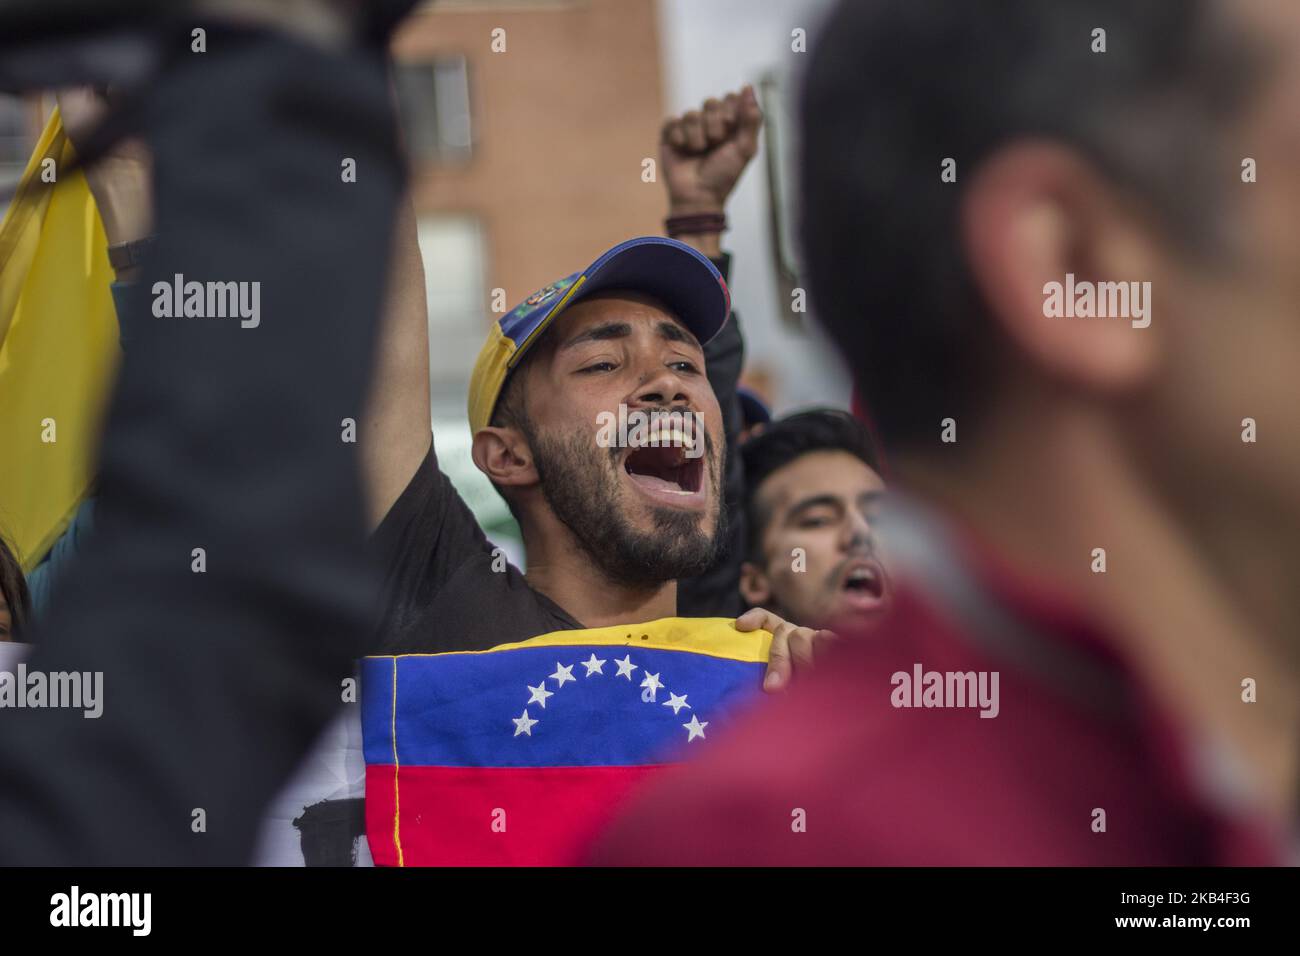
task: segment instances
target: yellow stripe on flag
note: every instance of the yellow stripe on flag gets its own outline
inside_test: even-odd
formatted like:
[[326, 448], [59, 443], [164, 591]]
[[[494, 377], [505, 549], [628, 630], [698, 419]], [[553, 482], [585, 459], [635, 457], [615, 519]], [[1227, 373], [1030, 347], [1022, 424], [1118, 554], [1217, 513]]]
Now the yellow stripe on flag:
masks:
[[543, 646], [606, 645], [691, 652], [735, 661], [766, 663], [769, 658], [772, 635], [764, 630], [741, 632], [736, 630], [733, 618], [687, 618], [673, 617], [640, 624], [552, 632], [521, 642], [504, 644], [482, 651], [460, 651], [435, 654], [371, 655], [376, 658], [442, 656], [449, 654], [487, 654], [516, 649]]
[[[100, 425], [109, 384], [119, 355], [118, 326], [110, 289], [114, 276], [107, 260], [105, 233], [83, 174], [68, 172], [75, 156], [56, 109], [48, 122], [0, 228], [0, 531], [15, 547], [25, 570], [33, 568], [62, 534], [92, 484]], [[41, 181], [46, 159], [54, 159], [55, 184]]]

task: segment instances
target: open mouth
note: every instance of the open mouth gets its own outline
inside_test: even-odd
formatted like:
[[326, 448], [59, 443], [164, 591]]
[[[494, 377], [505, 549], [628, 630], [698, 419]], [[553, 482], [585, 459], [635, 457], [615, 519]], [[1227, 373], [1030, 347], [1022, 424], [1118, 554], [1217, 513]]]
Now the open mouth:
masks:
[[624, 468], [634, 484], [654, 497], [671, 501], [675, 498], [688, 499], [699, 495], [703, 488], [704, 465], [702, 457], [688, 458], [686, 454], [687, 449], [681, 446], [657, 447], [643, 447], [630, 450], [624, 459]]
[[863, 560], [853, 562], [844, 575], [841, 584], [842, 589], [854, 604], [874, 607], [884, 600], [885, 592], [885, 579], [881, 566], [874, 561]]

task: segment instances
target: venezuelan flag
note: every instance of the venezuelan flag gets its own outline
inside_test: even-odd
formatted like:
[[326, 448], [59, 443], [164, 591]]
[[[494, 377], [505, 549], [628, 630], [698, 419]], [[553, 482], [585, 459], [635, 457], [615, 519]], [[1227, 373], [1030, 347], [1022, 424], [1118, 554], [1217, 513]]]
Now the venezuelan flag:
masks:
[[362, 713], [368, 842], [376, 865], [569, 865], [576, 864], [626, 796], [648, 773], [705, 749], [709, 739], [758, 698], [772, 639], [768, 631], [738, 632], [732, 620], [670, 618], [640, 625], [561, 631], [479, 652], [367, 657], [362, 663]]
[[[0, 227], [0, 529], [14, 544], [25, 570], [31, 571], [64, 531], [92, 485], [99, 430], [110, 384], [119, 357], [118, 328], [110, 287], [114, 277], [107, 259], [105, 233], [84, 175], [70, 172], [75, 154], [55, 109], [42, 135]], [[55, 183], [44, 181], [52, 170]]]

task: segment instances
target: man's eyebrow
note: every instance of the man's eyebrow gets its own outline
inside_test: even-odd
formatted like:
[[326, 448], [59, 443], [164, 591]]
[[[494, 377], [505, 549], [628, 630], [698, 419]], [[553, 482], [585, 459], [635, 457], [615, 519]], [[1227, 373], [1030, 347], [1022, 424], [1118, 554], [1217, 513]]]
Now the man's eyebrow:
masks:
[[786, 511], [786, 518], [794, 518], [803, 512], [819, 506], [827, 506], [837, 508], [842, 508], [842, 502], [837, 496], [830, 494], [820, 494], [805, 498], [797, 502]]
[[588, 341], [605, 341], [629, 336], [632, 330], [630, 324], [625, 322], [612, 322], [596, 326], [566, 341], [559, 346], [559, 351], [567, 350]]
[[695, 336], [677, 324], [669, 321], [661, 321], [658, 325], [658, 331], [661, 337], [670, 341], [680, 342], [699, 348], [700, 344]]

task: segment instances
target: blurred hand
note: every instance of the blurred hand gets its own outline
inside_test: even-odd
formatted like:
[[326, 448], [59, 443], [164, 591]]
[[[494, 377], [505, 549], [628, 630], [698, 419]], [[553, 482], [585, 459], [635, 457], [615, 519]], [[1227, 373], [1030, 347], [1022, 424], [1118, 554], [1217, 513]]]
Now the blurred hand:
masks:
[[[141, 239], [149, 234], [152, 218], [152, 206], [150, 185], [151, 163], [147, 147], [140, 140], [126, 140], [116, 145], [113, 150], [84, 172], [105, 229], [109, 245]], [[83, 145], [107, 112], [108, 102], [104, 95], [87, 87], [60, 91], [56, 97], [64, 127], [75, 150]]]
[[[709, 98], [701, 108], [668, 119], [661, 130], [660, 166], [668, 194], [669, 216], [723, 212], [734, 186], [757, 150], [762, 115], [752, 86], [746, 86], [738, 93], [727, 94], [722, 100]], [[683, 236], [682, 240], [698, 246], [691, 237]], [[714, 233], [710, 246], [717, 246], [717, 237]]]
[[797, 626], [762, 608], [753, 608], [737, 619], [735, 626], [738, 631], [769, 630], [773, 635], [769, 663], [762, 688], [769, 693], [786, 689], [796, 671], [804, 673], [813, 670], [815, 654], [822, 652], [829, 643], [837, 638], [834, 632]]

